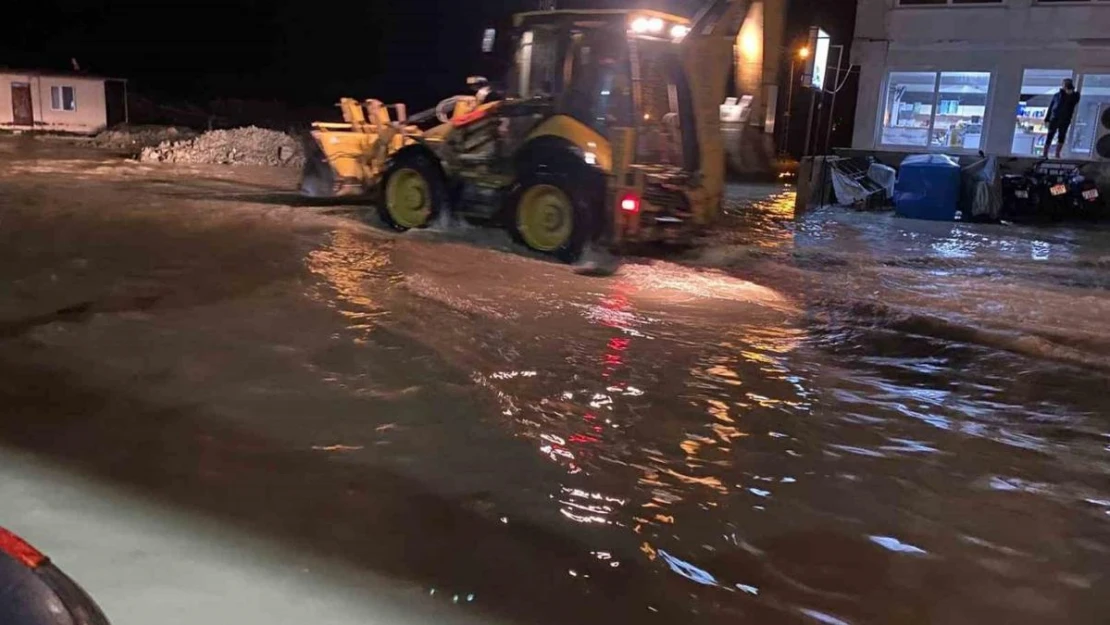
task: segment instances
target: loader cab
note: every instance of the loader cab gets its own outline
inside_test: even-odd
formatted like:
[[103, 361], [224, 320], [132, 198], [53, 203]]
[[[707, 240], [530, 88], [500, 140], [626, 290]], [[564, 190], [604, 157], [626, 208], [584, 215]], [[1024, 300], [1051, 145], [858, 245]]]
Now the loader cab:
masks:
[[515, 59], [507, 81], [510, 98], [548, 100], [554, 114], [566, 115], [591, 128], [614, 144], [614, 152], [626, 167], [636, 164], [666, 165], [692, 172], [698, 169], [699, 152], [689, 84], [682, 64], [680, 45], [689, 28], [687, 19], [653, 11], [550, 11], [520, 14], [515, 17]]

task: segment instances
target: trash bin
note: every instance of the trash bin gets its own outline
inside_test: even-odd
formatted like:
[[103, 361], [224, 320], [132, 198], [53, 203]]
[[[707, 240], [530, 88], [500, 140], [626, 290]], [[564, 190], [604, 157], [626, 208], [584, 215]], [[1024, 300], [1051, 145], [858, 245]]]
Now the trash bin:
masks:
[[938, 154], [908, 156], [900, 165], [894, 196], [895, 210], [898, 215], [910, 218], [931, 220], [952, 221], [957, 219], [961, 188], [961, 169], [956, 160], [946, 155]]

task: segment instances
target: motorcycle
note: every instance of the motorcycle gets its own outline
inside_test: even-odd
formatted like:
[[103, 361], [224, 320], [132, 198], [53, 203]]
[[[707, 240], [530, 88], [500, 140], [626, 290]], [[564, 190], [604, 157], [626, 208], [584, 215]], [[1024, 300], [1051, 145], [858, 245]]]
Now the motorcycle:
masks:
[[14, 533], [0, 527], [0, 623], [7, 625], [110, 625], [108, 620], [94, 600], [72, 579], [43, 554]]
[[1096, 182], [1084, 176], [1079, 165], [1071, 163], [1040, 161], [1026, 174], [1002, 176], [1003, 218], [1015, 221], [1039, 221], [1094, 220], [1105, 217], [1105, 206]]

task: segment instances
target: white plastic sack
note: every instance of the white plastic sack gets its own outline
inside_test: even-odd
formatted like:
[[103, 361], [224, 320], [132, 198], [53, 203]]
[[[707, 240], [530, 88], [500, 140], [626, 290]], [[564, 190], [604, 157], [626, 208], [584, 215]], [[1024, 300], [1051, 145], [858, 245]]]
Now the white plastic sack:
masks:
[[894, 168], [878, 163], [873, 163], [868, 167], [867, 177], [884, 189], [886, 199], [892, 199], [897, 178], [897, 174]]
[[869, 196], [868, 191], [858, 182], [841, 172], [836, 167], [830, 167], [832, 178], [833, 187], [837, 203], [840, 205], [850, 206], [863, 201]]

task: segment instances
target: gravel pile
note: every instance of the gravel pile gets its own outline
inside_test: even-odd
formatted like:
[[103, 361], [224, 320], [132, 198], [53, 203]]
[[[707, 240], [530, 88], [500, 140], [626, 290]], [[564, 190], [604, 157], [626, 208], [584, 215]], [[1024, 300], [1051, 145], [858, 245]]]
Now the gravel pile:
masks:
[[145, 162], [164, 162], [173, 163], [251, 165], [301, 167], [305, 164], [302, 146], [296, 139], [283, 133], [251, 126], [242, 128], [209, 131], [192, 139], [183, 141], [165, 141], [155, 147], [143, 148], [140, 159]]
[[156, 146], [168, 141], [180, 141], [195, 137], [197, 133], [189, 129], [170, 126], [137, 126], [128, 128], [124, 127], [101, 132], [93, 139], [94, 144], [104, 148], [125, 150], [129, 149], [138, 150], [143, 148]]

